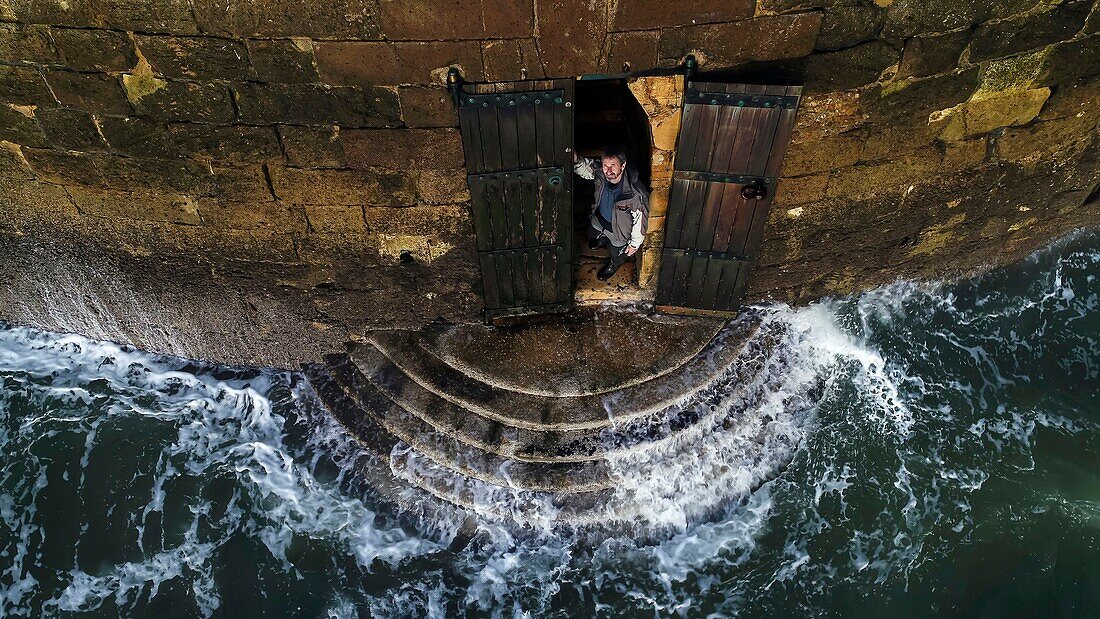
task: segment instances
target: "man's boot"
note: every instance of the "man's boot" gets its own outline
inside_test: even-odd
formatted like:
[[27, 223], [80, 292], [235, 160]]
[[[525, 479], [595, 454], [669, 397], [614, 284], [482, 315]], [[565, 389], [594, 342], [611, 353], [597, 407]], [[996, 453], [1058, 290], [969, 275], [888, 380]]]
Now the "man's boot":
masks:
[[609, 260], [605, 266], [600, 269], [597, 274], [598, 280], [605, 281], [611, 278], [617, 271], [621, 264], [621, 263], [614, 260]]

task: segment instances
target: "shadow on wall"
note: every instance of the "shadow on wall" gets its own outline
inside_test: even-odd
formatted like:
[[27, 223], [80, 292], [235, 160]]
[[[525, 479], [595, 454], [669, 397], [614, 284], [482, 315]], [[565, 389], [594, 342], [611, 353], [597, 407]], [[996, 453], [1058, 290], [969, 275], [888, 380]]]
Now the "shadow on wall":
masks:
[[433, 320], [476, 321], [479, 307], [473, 288], [469, 254], [460, 238], [446, 250], [438, 246], [429, 261], [398, 249], [393, 257], [374, 247], [363, 247], [326, 266], [302, 263], [277, 263], [238, 259], [208, 262], [200, 248], [190, 255], [140, 250], [130, 253], [88, 242], [89, 235], [0, 235], [0, 275], [7, 284], [0, 289], [0, 318], [13, 323], [118, 342], [153, 352], [224, 363], [294, 368], [340, 349], [350, 336], [372, 329], [418, 327]]

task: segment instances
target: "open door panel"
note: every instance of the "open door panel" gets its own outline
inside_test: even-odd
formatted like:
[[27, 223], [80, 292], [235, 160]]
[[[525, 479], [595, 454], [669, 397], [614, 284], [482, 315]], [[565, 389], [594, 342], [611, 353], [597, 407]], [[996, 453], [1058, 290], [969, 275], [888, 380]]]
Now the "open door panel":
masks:
[[658, 309], [669, 313], [734, 314], [742, 301], [751, 268], [759, 249], [780, 166], [793, 129], [802, 87], [698, 82], [689, 82], [685, 94], [682, 123], [678, 140], [656, 299]]
[[499, 83], [463, 84], [459, 92], [459, 117], [472, 203], [478, 255], [481, 269], [486, 320], [511, 315], [568, 311], [572, 306], [572, 235], [573, 79], [561, 79]]

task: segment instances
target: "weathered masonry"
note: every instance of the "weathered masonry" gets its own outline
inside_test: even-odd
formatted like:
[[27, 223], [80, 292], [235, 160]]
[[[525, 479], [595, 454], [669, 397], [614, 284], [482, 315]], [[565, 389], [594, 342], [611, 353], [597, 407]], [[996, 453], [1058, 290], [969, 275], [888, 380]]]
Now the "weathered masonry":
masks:
[[[580, 101], [593, 93], [629, 93], [632, 107], [613, 119], [607, 109], [575, 110], [575, 124], [643, 122], [654, 228], [633, 275], [658, 304], [701, 306], [725, 287], [744, 285], [744, 300], [801, 303], [908, 278], [949, 278], [1018, 259], [1060, 234], [1099, 221], [1097, 112], [1100, 95], [1100, 13], [1094, 0], [935, 0], [574, 1], [336, 0], [332, 2], [224, 0], [0, 0], [0, 278], [0, 319], [130, 342], [151, 350], [225, 361], [290, 366], [318, 356], [369, 330], [482, 320], [485, 304], [484, 261], [509, 257], [500, 267], [548, 270], [550, 236], [510, 238], [500, 247], [480, 242], [459, 113], [445, 85], [452, 67], [472, 83], [566, 80]], [[737, 224], [737, 181], [746, 171], [682, 159], [676, 143], [692, 112], [682, 75], [672, 75], [690, 54], [699, 61], [696, 83], [802, 86], [788, 148], [767, 189], [768, 206]], [[708, 227], [674, 227], [678, 205], [732, 219], [744, 247], [716, 238]], [[697, 292], [661, 291], [661, 278], [670, 264], [702, 283]], [[527, 287], [525, 303], [557, 304], [559, 290]], [[577, 77], [618, 75], [606, 92]], [[751, 275], [742, 280], [740, 264], [755, 247]]]

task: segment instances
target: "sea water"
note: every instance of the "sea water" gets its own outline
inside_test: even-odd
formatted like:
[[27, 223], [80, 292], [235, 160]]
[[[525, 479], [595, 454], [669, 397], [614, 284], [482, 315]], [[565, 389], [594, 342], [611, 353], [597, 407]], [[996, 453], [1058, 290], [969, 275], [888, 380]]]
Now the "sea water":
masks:
[[635, 528], [602, 537], [558, 529], [535, 516], [519, 527], [489, 516], [497, 497], [484, 495], [485, 514], [449, 510], [402, 512], [377, 496], [358, 474], [371, 458], [331, 420], [300, 374], [262, 369], [215, 367], [76, 336], [0, 327], [0, 612], [2, 616], [602, 617], [843, 616], [1100, 616], [1100, 268], [1100, 235], [1078, 232], [1016, 265], [952, 285], [903, 283], [802, 308], [758, 307], [768, 345], [739, 363], [753, 363], [751, 379], [721, 381], [703, 394], [708, 412], [696, 426], [656, 445], [618, 455], [609, 464]]

